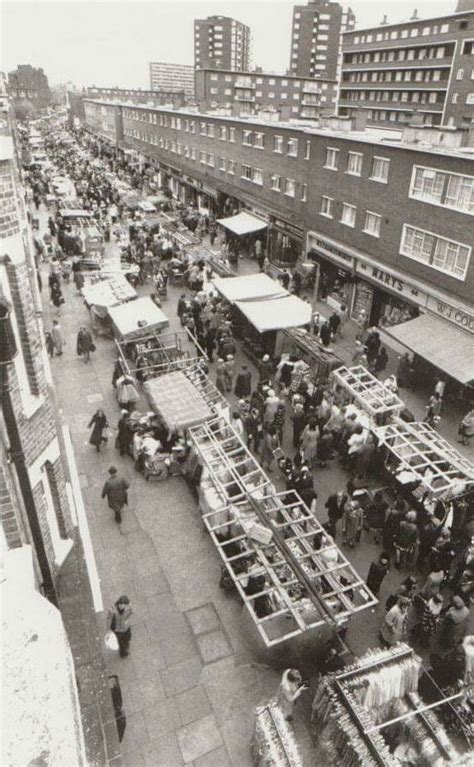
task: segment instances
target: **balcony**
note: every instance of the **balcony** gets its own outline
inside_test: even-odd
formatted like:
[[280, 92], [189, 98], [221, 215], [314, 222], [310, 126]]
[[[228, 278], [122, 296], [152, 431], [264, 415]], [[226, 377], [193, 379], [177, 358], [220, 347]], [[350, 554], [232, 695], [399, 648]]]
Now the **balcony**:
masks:
[[235, 81], [234, 86], [234, 88], [245, 89], [255, 89], [255, 84], [251, 79], [239, 78]]
[[304, 93], [317, 94], [321, 94], [322, 90], [318, 83], [306, 83], [303, 85], [302, 92]]
[[319, 94], [318, 95], [314, 94], [315, 95], [309, 95], [303, 96], [301, 102], [302, 106], [319, 106], [321, 102], [321, 100]]

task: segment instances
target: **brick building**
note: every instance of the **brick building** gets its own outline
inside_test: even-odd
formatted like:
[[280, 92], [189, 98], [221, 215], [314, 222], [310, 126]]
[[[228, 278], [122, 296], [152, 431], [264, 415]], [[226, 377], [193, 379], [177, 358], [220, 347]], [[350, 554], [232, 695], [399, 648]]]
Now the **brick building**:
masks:
[[195, 90], [197, 103], [208, 108], [216, 104], [227, 106], [237, 104], [241, 112], [254, 113], [263, 107], [273, 107], [284, 112], [289, 117], [305, 119], [314, 119], [324, 112], [334, 113], [336, 107], [337, 93], [337, 82], [333, 80], [302, 78], [286, 75], [259, 72], [239, 72], [224, 70], [200, 69], [195, 72]]
[[343, 35], [343, 55], [339, 107], [340, 114], [350, 116], [359, 108], [364, 109], [371, 124], [399, 127], [410, 122], [416, 114], [425, 125], [445, 125], [458, 127], [471, 124], [474, 119], [474, 12], [471, 1], [471, 10], [459, 10], [452, 14], [420, 20], [416, 14], [405, 23], [387, 24], [372, 28], [348, 32]]
[[92, 86], [86, 89], [86, 93], [87, 97], [101, 100], [129, 102], [157, 106], [167, 104], [171, 104], [177, 108], [183, 106], [185, 102], [185, 91], [184, 87], [171, 89], [155, 89], [151, 90], [139, 89], [127, 89], [116, 87], [109, 88]]
[[291, 74], [297, 77], [320, 77], [339, 80], [341, 60], [342, 32], [353, 29], [355, 22], [355, 16], [350, 8], [345, 9], [338, 2], [328, 2], [324, 0], [309, 0], [308, 5], [295, 5], [293, 11], [292, 32], [289, 70]]
[[150, 76], [150, 87], [151, 91], [180, 91], [184, 90], [187, 100], [194, 100], [194, 69], [193, 65], [176, 64], [161, 62], [150, 62], [149, 66]]
[[250, 56], [251, 34], [248, 26], [234, 19], [219, 15], [215, 15], [204, 19], [198, 19], [194, 21], [194, 53], [195, 69], [207, 68], [214, 69], [226, 69], [245, 73], [250, 67]]
[[32, 102], [35, 107], [42, 108], [49, 106], [51, 102], [51, 93], [49, 88], [48, 79], [42, 68], [35, 68], [30, 65], [18, 65], [17, 69], [8, 74], [8, 89], [14, 104], [26, 100]]
[[[213, 209], [219, 215], [244, 208], [268, 222], [267, 247], [270, 258], [276, 265], [294, 265], [298, 258], [307, 258], [319, 264], [321, 284], [327, 297], [339, 286], [343, 291], [353, 317], [364, 308], [370, 320], [388, 326], [425, 312], [449, 321], [454, 325], [474, 333], [474, 278], [472, 220], [474, 209], [474, 155], [471, 131], [417, 127], [407, 128], [398, 142], [389, 131], [371, 131], [342, 118], [327, 118], [319, 128], [256, 118], [241, 118], [216, 112], [203, 113], [108, 104], [109, 114], [121, 114], [122, 133], [116, 133], [116, 146], [133, 150], [156, 165], [162, 181], [180, 200]], [[91, 101], [86, 102], [86, 125], [94, 131], [94, 114], [105, 106]]]

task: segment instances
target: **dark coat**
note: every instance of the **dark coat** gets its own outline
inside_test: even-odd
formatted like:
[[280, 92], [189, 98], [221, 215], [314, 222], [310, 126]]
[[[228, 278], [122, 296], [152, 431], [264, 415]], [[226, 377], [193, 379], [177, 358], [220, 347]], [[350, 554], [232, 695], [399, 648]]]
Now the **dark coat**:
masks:
[[108, 425], [107, 419], [105, 415], [101, 416], [96, 412], [89, 423], [88, 428], [94, 427], [93, 428], [89, 441], [89, 443], [97, 447], [100, 447], [103, 437], [103, 431]]
[[91, 351], [93, 343], [92, 337], [88, 330], [79, 331], [77, 338], [77, 354], [80, 355], [87, 351]]
[[325, 505], [329, 519], [338, 520], [343, 516], [345, 509], [345, 505], [347, 501], [347, 495], [343, 494], [340, 501], [337, 494], [333, 494], [328, 497]]
[[128, 505], [128, 496], [127, 491], [129, 487], [128, 481], [116, 475], [109, 478], [104, 484], [101, 497], [103, 498], [107, 497], [109, 507], [115, 511], [121, 510], [124, 505]]
[[251, 374], [250, 370], [239, 372], [236, 378], [235, 386], [234, 391], [236, 396], [240, 398], [249, 396], [251, 392]]
[[386, 575], [388, 571], [388, 565], [384, 565], [379, 562], [372, 562], [370, 566], [366, 582], [368, 587], [374, 595], [378, 595], [379, 590], [382, 582]]

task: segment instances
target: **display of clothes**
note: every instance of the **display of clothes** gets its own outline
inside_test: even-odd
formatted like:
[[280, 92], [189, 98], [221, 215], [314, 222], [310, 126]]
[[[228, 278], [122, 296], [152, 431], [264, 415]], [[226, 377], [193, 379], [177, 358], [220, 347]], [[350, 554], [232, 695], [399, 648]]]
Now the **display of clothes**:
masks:
[[388, 661], [381, 667], [360, 676], [353, 677], [344, 683], [345, 689], [353, 692], [357, 700], [367, 709], [376, 708], [382, 706], [394, 698], [401, 698], [406, 694], [417, 690], [421, 666], [421, 658], [415, 654], [392, 663]]
[[271, 701], [266, 704], [256, 708], [255, 715], [255, 731], [252, 745], [253, 761], [255, 767], [302, 767], [303, 764], [293, 731], [275, 701]]

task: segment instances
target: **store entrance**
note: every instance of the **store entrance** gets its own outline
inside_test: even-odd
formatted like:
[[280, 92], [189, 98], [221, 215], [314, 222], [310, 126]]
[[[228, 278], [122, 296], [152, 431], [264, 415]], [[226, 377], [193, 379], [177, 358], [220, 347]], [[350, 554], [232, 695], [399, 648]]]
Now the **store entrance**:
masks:
[[419, 316], [419, 308], [408, 303], [387, 292], [379, 290], [374, 290], [369, 321], [370, 326], [387, 327], [391, 327], [406, 322]]

